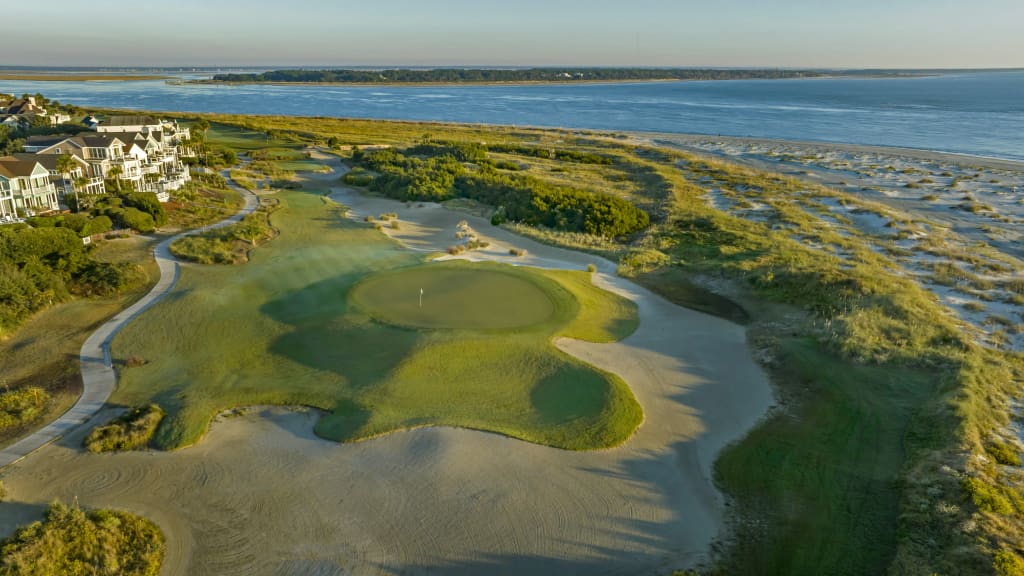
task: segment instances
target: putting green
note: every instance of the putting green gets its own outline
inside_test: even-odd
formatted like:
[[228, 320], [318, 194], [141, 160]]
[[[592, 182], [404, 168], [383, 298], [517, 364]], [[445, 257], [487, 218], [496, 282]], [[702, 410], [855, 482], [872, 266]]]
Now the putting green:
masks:
[[350, 303], [374, 318], [389, 324], [408, 327], [436, 329], [503, 330], [537, 325], [550, 319], [557, 308], [546, 290], [534, 279], [513, 269], [504, 270], [470, 265], [430, 264], [372, 276], [356, 285], [349, 295]]
[[[167, 413], [153, 440], [157, 447], [169, 449], [197, 443], [215, 414], [231, 407], [268, 404], [313, 406], [328, 412], [316, 425], [318, 435], [340, 441], [355, 441], [414, 427], [440, 425], [484, 430], [559, 448], [578, 450], [612, 447], [627, 440], [643, 419], [642, 411], [625, 382], [556, 349], [551, 340], [563, 336], [594, 342], [618, 341], [633, 332], [638, 322], [635, 304], [593, 285], [589, 272], [515, 267], [504, 264], [456, 261], [424, 264], [423, 255], [406, 250], [373, 228], [347, 219], [345, 209], [310, 191], [280, 191], [281, 207], [270, 218], [281, 234], [252, 253], [249, 263], [237, 266], [190, 266], [183, 269], [175, 291], [128, 324], [113, 341], [113, 355], [119, 360], [135, 356], [148, 359], [145, 365], [123, 370], [112, 402], [124, 405], [159, 404]], [[419, 290], [424, 289], [424, 306], [420, 313]]]

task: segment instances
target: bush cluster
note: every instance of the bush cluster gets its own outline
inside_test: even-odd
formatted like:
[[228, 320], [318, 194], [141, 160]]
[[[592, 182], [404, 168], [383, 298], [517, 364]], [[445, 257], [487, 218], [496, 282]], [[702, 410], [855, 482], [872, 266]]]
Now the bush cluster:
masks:
[[[400, 200], [411, 201], [442, 201], [457, 197], [468, 198], [497, 207], [508, 220], [565, 231], [581, 232], [607, 237], [623, 236], [645, 229], [649, 224], [649, 217], [645, 212], [622, 198], [586, 190], [554, 185], [523, 175], [499, 173], [486, 161], [486, 147], [480, 144], [422, 144], [402, 152], [392, 149], [355, 154], [353, 159], [363, 167], [380, 174], [369, 185], [370, 189]], [[476, 171], [470, 171], [463, 162], [473, 162], [478, 165]]]
[[157, 576], [163, 559], [165, 544], [163, 535], [155, 524], [143, 518], [124, 512], [104, 510], [87, 512], [55, 502], [48, 509], [45, 520], [24, 527], [0, 545], [0, 576], [46, 576], [59, 574], [65, 576], [88, 576], [102, 574], [116, 574], [120, 576]]
[[165, 415], [164, 411], [158, 405], [152, 404], [147, 406], [135, 409], [105, 425], [96, 427], [85, 439], [84, 444], [89, 451], [95, 453], [111, 451], [122, 451], [139, 449], [147, 446]]
[[7, 226], [0, 228], [0, 334], [13, 329], [34, 313], [65, 300], [73, 293], [85, 295], [106, 294], [128, 289], [145, 281], [145, 273], [136, 265], [105, 263], [93, 259], [75, 231], [66, 227], [47, 227]]
[[34, 421], [41, 416], [49, 403], [51, 396], [44, 390], [37, 387], [26, 387], [13, 390], [9, 390], [0, 392], [0, 433], [19, 428]]

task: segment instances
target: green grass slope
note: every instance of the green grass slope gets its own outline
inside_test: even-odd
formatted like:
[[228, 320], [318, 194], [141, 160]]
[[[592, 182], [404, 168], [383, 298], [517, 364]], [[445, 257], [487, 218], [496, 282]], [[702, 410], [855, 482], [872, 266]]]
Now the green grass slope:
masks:
[[[588, 366], [557, 350], [550, 341], [559, 334], [606, 342], [626, 336], [636, 327], [636, 309], [630, 302], [593, 286], [585, 272], [541, 272], [492, 264], [426, 263], [367, 225], [346, 220], [343, 208], [312, 192], [281, 192], [282, 208], [270, 217], [281, 236], [253, 253], [250, 262], [239, 267], [187, 266], [174, 293], [122, 330], [114, 342], [115, 357], [142, 356], [145, 366], [124, 369], [114, 401], [135, 406], [155, 401], [168, 412], [153, 442], [165, 450], [192, 444], [201, 437], [213, 415], [224, 409], [251, 404], [307, 405], [329, 410], [316, 429], [323, 437], [347, 442], [421, 425], [446, 425], [480, 429], [566, 449], [591, 449], [612, 446], [627, 439], [642, 420], [642, 411], [627, 386], [618, 378]], [[504, 275], [538, 288], [555, 309], [540, 322], [501, 330], [405, 328], [376, 320], [348, 302], [349, 290], [365, 278], [397, 269], [419, 270], [430, 267], [455, 272], [475, 270]]]

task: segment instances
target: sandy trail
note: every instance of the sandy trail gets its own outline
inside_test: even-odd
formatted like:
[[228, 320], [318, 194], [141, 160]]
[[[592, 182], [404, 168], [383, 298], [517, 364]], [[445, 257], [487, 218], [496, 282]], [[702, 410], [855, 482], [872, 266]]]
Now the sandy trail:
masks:
[[[267, 409], [217, 422], [197, 446], [171, 453], [84, 454], [78, 449], [84, 430], [40, 451], [32, 460], [11, 467], [3, 477], [15, 503], [0, 504], [0, 535], [37, 516], [41, 506], [56, 497], [92, 506], [116, 506], [152, 517], [168, 534], [168, 559], [162, 574], [246, 574], [305, 575], [362, 574], [627, 574], [665, 572], [705, 560], [710, 543], [722, 529], [723, 505], [709, 478], [717, 451], [749, 430], [773, 402], [767, 378], [750, 356], [742, 327], [673, 305], [614, 274], [614, 264], [580, 253], [544, 246], [490, 226], [488, 222], [430, 205], [410, 205], [337, 191], [335, 197], [359, 214], [398, 213], [403, 225], [389, 234], [419, 250], [439, 250], [454, 242], [455, 224], [466, 219], [493, 247], [473, 257], [552, 267], [581, 268], [592, 262], [600, 269], [595, 281], [638, 302], [641, 324], [637, 332], [622, 342], [602, 345], [562, 339], [557, 344], [564, 350], [621, 376], [630, 384], [647, 418], [632, 440], [617, 449], [589, 452], [567, 452], [475, 431], [446, 428], [420, 429], [353, 444], [334, 444], [312, 435], [316, 412]], [[525, 258], [509, 258], [506, 250], [513, 245], [530, 251]]]

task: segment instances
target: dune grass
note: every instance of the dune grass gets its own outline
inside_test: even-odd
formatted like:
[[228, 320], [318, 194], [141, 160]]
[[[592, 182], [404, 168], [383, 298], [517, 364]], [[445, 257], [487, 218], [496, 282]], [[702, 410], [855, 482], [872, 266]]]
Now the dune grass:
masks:
[[102, 574], [117, 574], [121, 576], [155, 576], [159, 573], [165, 550], [164, 536], [156, 525], [148, 520], [126, 512], [107, 510], [86, 511], [54, 502], [47, 511], [45, 521], [34, 523], [19, 530], [14, 536], [0, 543], [0, 576], [42, 576], [46, 575], [87, 576]]
[[[153, 441], [157, 447], [169, 449], [197, 442], [217, 412], [238, 406], [255, 404], [308, 405], [329, 411], [316, 428], [320, 436], [350, 442], [409, 427], [443, 424], [491, 431], [566, 449], [604, 448], [626, 440], [642, 419], [642, 412], [625, 383], [559, 352], [550, 342], [560, 332], [604, 340], [627, 334], [635, 324], [636, 310], [617, 296], [590, 285], [587, 272], [546, 275], [539, 272], [496, 265], [477, 266], [465, 263], [423, 264], [420, 256], [402, 248], [374, 229], [344, 218], [345, 209], [310, 191], [281, 191], [282, 207], [270, 217], [281, 233], [273, 242], [253, 253], [249, 263], [235, 267], [192, 266], [184, 270], [174, 293], [124, 329], [113, 342], [114, 357], [142, 356], [150, 361], [143, 366], [124, 369], [114, 401], [136, 406], [154, 401], [168, 412]], [[479, 326], [444, 330], [410, 329], [376, 321], [348, 301], [347, 292], [362, 279], [399, 268], [426, 269], [432, 266], [453, 271], [480, 271], [509, 276], [542, 290], [550, 302], [563, 302], [562, 312], [529, 327], [479, 331]], [[598, 306], [599, 314], [583, 314], [576, 298]]]
[[133, 450], [143, 448], [150, 442], [158, 426], [165, 415], [162, 409], [158, 406], [151, 404], [144, 407], [136, 408], [106, 424], [94, 428], [86, 438], [84, 442], [86, 448], [93, 453], [113, 451]]

